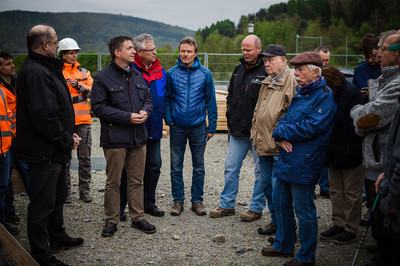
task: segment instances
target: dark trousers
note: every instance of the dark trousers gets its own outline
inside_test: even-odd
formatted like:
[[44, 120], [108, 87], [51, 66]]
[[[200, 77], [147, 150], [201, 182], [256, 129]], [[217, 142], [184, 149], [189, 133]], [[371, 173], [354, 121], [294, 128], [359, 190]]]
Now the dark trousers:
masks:
[[64, 239], [68, 237], [63, 226], [63, 205], [67, 197], [68, 192], [66, 174], [67, 169], [65, 164], [55, 163], [49, 164], [29, 164], [29, 170], [31, 181], [30, 185], [31, 197], [31, 201], [28, 207], [28, 213], [27, 228], [32, 257], [40, 263], [52, 258], [51, 249], [47, 243], [54, 244], [62, 243]]
[[[143, 181], [144, 193], [144, 208], [149, 208], [155, 206], [155, 193], [159, 178], [160, 174], [160, 169], [162, 165], [161, 155], [160, 148], [160, 139], [156, 140], [148, 140], [146, 146], [146, 157], [145, 172]], [[126, 177], [127, 179], [125, 168], [124, 169], [121, 176], [120, 197], [120, 209], [122, 213], [124, 211], [127, 203], [127, 184]]]
[[5, 210], [6, 214], [10, 213], [15, 212], [15, 208], [13, 204], [14, 200], [13, 184], [12, 183], [11, 176], [14, 165], [15, 166], [19, 173], [22, 181], [23, 183], [28, 196], [29, 197], [31, 196], [29, 188], [30, 186], [30, 179], [28, 169], [28, 165], [25, 161], [19, 160], [15, 157], [15, 142], [14, 140], [9, 151], [10, 155], [10, 176], [8, 184], [8, 186], [5, 198]]
[[382, 249], [382, 253], [380, 257], [380, 261], [379, 265], [392, 266], [399, 265], [400, 257], [400, 234], [399, 234], [395, 232], [390, 228], [385, 228], [384, 241], [383, 247]]

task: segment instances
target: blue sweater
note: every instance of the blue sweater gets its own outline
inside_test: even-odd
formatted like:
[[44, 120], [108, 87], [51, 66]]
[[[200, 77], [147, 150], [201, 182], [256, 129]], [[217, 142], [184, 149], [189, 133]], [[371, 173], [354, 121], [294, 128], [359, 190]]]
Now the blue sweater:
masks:
[[368, 88], [368, 80], [371, 79], [376, 79], [382, 74], [381, 69], [379, 64], [375, 66], [371, 66], [365, 61], [357, 66], [354, 70], [353, 84], [355, 84], [358, 88], [362, 89], [364, 88]]

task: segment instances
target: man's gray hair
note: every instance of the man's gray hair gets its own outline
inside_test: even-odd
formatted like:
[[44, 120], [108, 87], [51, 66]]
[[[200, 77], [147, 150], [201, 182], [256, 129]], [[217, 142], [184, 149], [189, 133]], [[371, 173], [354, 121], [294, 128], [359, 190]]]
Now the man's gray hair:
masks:
[[329, 49], [325, 46], [318, 46], [315, 50], [315, 52], [319, 53], [317, 52], [321, 51], [325, 53], [328, 53], [329, 51]]
[[149, 42], [153, 42], [154, 43], [153, 37], [149, 34], [148, 33], [144, 33], [135, 37], [132, 42], [135, 50], [142, 50], [146, 49], [146, 47], [145, 43]]
[[315, 71], [313, 70], [318, 69], [318, 73], [317, 76], [320, 77], [322, 72], [322, 69], [319, 67], [315, 65], [311, 64], [307, 64], [306, 66], [311, 70], [309, 71]]
[[383, 32], [379, 35], [379, 39], [382, 45], [384, 44], [387, 38], [391, 35], [396, 34], [397, 31], [395, 30], [390, 30], [388, 31]]

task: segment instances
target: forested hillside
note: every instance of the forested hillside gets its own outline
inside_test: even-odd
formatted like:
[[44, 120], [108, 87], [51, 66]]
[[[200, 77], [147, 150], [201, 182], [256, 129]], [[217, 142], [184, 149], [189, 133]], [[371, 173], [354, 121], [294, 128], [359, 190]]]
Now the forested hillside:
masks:
[[107, 52], [107, 43], [111, 37], [118, 35], [127, 35], [134, 36], [146, 32], [153, 35], [157, 44], [161, 48], [163, 45], [166, 51], [172, 51], [176, 49], [179, 42], [184, 36], [193, 36], [194, 31], [153, 21], [128, 16], [97, 13], [88, 13], [84, 12], [70, 13], [51, 13], [20, 11], [5, 11], [0, 13], [0, 50], [5, 49], [13, 53], [23, 53], [27, 51], [26, 46], [26, 35], [30, 28], [35, 25], [41, 23], [45, 23], [51, 25], [56, 29], [59, 39], [70, 37], [76, 39], [83, 51], [92, 51]]
[[197, 30], [195, 37], [199, 44], [200, 51], [220, 53], [240, 53], [240, 43], [244, 36], [248, 34], [247, 27], [250, 22], [254, 23], [255, 28], [254, 32], [261, 38], [264, 47], [269, 44], [274, 43], [282, 45], [291, 53], [314, 49], [321, 42], [336, 54], [350, 54], [359, 53], [359, 41], [364, 34], [371, 32], [378, 35], [384, 31], [400, 28], [400, 1], [386, 0], [289, 0], [288, 2], [276, 4], [264, 8], [253, 14], [243, 15], [237, 25], [229, 20], [219, 21], [209, 27]]

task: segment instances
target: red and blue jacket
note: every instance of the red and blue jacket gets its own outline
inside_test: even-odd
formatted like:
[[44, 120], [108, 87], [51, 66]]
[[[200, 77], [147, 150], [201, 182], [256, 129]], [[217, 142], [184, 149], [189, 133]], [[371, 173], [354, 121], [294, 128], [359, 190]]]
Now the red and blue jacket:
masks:
[[166, 74], [158, 59], [147, 69], [144, 66], [139, 56], [135, 55], [135, 61], [133, 64], [134, 69], [142, 73], [143, 78], [149, 87], [152, 98], [153, 107], [153, 111], [150, 118], [146, 122], [146, 127], [148, 131], [150, 141], [151, 140], [162, 139], [163, 122], [164, 112], [165, 93], [166, 81]]

